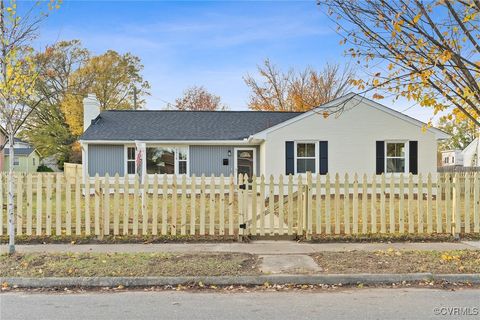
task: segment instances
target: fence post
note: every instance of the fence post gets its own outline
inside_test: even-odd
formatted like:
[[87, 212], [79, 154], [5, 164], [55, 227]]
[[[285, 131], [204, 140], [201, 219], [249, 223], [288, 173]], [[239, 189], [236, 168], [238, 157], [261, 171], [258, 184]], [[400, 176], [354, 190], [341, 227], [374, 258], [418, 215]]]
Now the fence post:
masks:
[[455, 172], [453, 187], [453, 203], [452, 224], [453, 224], [452, 229], [452, 234], [453, 234], [455, 238], [459, 237], [459, 233], [461, 232], [461, 224], [460, 203], [460, 189], [459, 174]]
[[239, 225], [238, 234], [238, 242], [240, 242], [243, 240], [242, 238], [244, 234], [244, 219], [243, 204], [244, 206], [243, 199], [243, 190], [244, 186], [243, 181], [243, 174], [239, 174], [237, 178], [237, 193], [239, 214], [238, 221]]

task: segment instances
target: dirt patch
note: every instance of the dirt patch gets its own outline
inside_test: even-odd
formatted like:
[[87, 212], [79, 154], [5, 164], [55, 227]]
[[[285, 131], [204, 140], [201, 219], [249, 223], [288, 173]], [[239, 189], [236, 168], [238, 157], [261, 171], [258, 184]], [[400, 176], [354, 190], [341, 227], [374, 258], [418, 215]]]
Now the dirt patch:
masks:
[[252, 275], [259, 274], [258, 266], [258, 259], [255, 255], [236, 253], [183, 254], [167, 253], [145, 253], [129, 254], [121, 253], [113, 254], [85, 253], [69, 253], [55, 254], [34, 253], [30, 254], [0, 255], [0, 277], [76, 277], [107, 276], [126, 276], [130, 277], [141, 276], [211, 276], [234, 275]]
[[419, 273], [426, 272], [447, 274], [448, 273], [480, 273], [480, 251], [476, 250], [434, 251], [400, 251], [392, 249], [382, 251], [371, 252], [363, 251], [337, 252], [324, 252], [312, 254], [312, 256], [323, 270], [324, 273]]

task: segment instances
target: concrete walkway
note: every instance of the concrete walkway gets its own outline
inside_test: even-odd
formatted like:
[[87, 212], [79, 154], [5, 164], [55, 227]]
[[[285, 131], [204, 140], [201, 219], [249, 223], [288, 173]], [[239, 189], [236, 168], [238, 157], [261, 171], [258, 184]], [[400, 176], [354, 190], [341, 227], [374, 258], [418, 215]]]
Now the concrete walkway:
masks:
[[[439, 251], [448, 250], [460, 250], [465, 249], [476, 250], [480, 250], [480, 241], [448, 242], [418, 243], [299, 243], [292, 241], [256, 241], [249, 243], [184, 243], [142, 244], [94, 244], [82, 245], [60, 244], [30, 245], [16, 245], [17, 252], [23, 253], [36, 252], [79, 252], [116, 253], [153, 252], [239, 252], [263, 255], [309, 254], [314, 252], [329, 251], [350, 251], [354, 250], [363, 251], [369, 251], [386, 250], [390, 248], [398, 250], [435, 250]], [[3, 243], [0, 247], [0, 253], [7, 253], [7, 246]]]

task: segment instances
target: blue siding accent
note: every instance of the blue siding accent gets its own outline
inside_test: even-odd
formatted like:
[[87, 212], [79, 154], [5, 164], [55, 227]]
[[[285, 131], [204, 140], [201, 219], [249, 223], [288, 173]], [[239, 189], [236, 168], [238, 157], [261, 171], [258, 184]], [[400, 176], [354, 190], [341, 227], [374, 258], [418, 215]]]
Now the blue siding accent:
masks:
[[[204, 174], [207, 176], [213, 175], [218, 176], [221, 174], [228, 176], [234, 173], [234, 148], [239, 147], [251, 147], [246, 145], [238, 146], [208, 145], [190, 145], [190, 175], [194, 174], [197, 176]], [[259, 146], [252, 146], [252, 148], [256, 148], [256, 171], [258, 176], [260, 171]], [[228, 159], [228, 165], [223, 165], [223, 159]], [[229, 149], [231, 152], [231, 157], [228, 156]]]
[[91, 177], [98, 173], [100, 176], [104, 176], [107, 172], [111, 177], [117, 173], [121, 176], [125, 175], [124, 174], [124, 145], [96, 145], [88, 144], [88, 173]]

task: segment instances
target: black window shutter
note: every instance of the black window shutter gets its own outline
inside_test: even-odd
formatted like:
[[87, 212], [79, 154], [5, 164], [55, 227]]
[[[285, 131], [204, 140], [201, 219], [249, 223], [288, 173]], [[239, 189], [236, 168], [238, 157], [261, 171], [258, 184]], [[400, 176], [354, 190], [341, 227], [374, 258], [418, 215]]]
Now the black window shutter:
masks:
[[409, 141], [409, 171], [414, 175], [418, 174], [418, 141]]
[[290, 174], [294, 174], [294, 142], [292, 141], [286, 141], [285, 143], [286, 167], [286, 175]]
[[376, 141], [376, 174], [379, 175], [385, 172], [385, 142], [383, 141]]
[[328, 173], [328, 141], [320, 141], [319, 144], [319, 174], [324, 175]]

